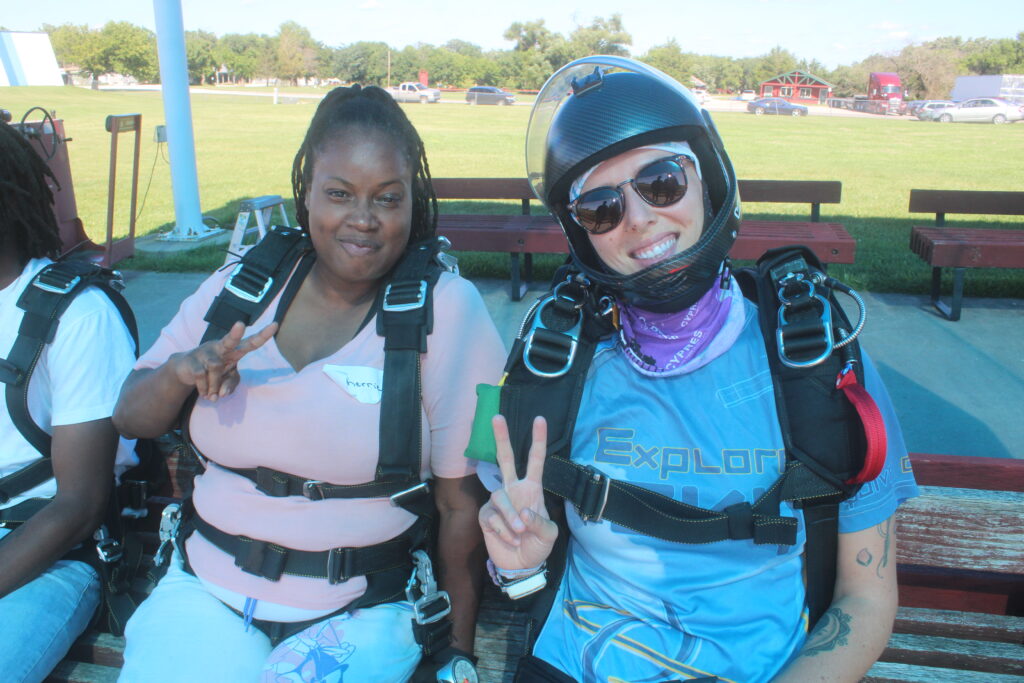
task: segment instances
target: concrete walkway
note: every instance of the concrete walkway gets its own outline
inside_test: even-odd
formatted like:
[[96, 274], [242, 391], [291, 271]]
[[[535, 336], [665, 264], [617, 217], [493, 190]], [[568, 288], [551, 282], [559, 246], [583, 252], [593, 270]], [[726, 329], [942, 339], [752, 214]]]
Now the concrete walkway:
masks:
[[[862, 293], [868, 306], [868, 318], [862, 341], [876, 363], [899, 414], [908, 448], [913, 452], [1024, 458], [1024, 300], [966, 299], [962, 319], [952, 324], [934, 312], [925, 296]], [[139, 319], [143, 348], [150, 346], [181, 303], [205, 278], [204, 274], [176, 273], [126, 272], [127, 295]], [[530, 290], [521, 302], [510, 301], [506, 280], [475, 280], [506, 344], [513, 338], [527, 309], [542, 290]]]

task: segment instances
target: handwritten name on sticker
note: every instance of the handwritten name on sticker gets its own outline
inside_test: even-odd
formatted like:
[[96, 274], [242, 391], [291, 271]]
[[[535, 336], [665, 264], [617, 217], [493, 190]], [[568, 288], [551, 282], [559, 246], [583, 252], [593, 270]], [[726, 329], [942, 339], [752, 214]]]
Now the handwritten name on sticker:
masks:
[[324, 365], [324, 372], [336, 383], [359, 402], [366, 404], [375, 404], [381, 401], [383, 371], [375, 368], [362, 366], [350, 366]]

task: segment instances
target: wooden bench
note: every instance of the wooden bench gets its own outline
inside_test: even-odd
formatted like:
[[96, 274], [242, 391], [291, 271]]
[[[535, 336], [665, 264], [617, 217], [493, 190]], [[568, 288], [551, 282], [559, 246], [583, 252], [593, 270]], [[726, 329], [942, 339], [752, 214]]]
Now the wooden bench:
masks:
[[[532, 277], [532, 254], [537, 253], [568, 254], [566, 240], [556, 220], [548, 214], [531, 216], [531, 201], [537, 201], [526, 178], [434, 178], [433, 182], [438, 198], [445, 200], [520, 200], [519, 214], [465, 214], [443, 213], [439, 216], [438, 233], [448, 238], [456, 250], [510, 253], [511, 299], [519, 301]], [[744, 220], [730, 255], [737, 259], [755, 259], [769, 249], [790, 244], [803, 244], [810, 247], [824, 263], [854, 263], [856, 243], [841, 224], [820, 222], [820, 204], [839, 203], [841, 198], [841, 182], [835, 181], [739, 180], [740, 198], [745, 202], [806, 203], [811, 205], [810, 221], [788, 221]], [[520, 269], [520, 253], [525, 257]]]
[[[931, 302], [942, 315], [952, 321], [959, 320], [961, 313], [965, 272], [967, 268], [985, 267], [996, 268], [1024, 268], [1024, 230], [985, 229], [976, 227], [960, 228], [945, 227], [946, 214], [1003, 215], [1024, 215], [1024, 192], [931, 190], [913, 189], [910, 194], [909, 213], [935, 213], [935, 226], [913, 226], [910, 237], [910, 249], [932, 267]], [[944, 267], [953, 267], [952, 293], [949, 306], [941, 300], [941, 272]]]
[[[893, 634], [883, 655], [863, 680], [867, 682], [933, 683], [940, 681], [984, 682], [1020, 681], [1024, 676], [1024, 464], [1022, 460], [912, 454], [911, 460], [922, 495], [904, 504], [897, 514], [898, 566], [900, 605]], [[477, 651], [481, 681], [488, 683], [510, 683], [518, 655], [522, 652], [524, 615], [488, 584], [477, 625]], [[48, 682], [102, 683], [115, 681], [122, 661], [124, 639], [91, 631], [80, 637]]]

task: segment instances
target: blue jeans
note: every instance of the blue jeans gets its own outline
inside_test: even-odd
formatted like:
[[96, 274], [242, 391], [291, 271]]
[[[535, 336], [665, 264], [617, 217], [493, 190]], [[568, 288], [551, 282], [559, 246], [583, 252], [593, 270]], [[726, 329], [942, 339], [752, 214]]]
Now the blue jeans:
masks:
[[[88, 626], [100, 601], [100, 582], [95, 570], [83, 562], [62, 560], [57, 562], [32, 581], [0, 599], [0, 675], [5, 682], [24, 683], [43, 681], [66, 654], [74, 641]], [[0, 528], [0, 539], [10, 531]]]
[[325, 683], [385, 682], [406, 681], [416, 668], [421, 652], [412, 635], [411, 606], [406, 602], [382, 605], [326, 619], [272, 647], [268, 638], [254, 626], [246, 629], [242, 618], [207, 591], [199, 580], [184, 570], [179, 553], [173, 553], [168, 572], [127, 623], [125, 657], [119, 683], [194, 683], [201, 680], [219, 683], [281, 683], [314, 680]]

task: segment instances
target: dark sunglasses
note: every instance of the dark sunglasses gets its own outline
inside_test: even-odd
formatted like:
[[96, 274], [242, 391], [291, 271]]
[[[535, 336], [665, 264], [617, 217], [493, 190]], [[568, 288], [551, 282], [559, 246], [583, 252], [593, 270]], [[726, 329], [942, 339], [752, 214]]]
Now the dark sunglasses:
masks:
[[625, 197], [621, 187], [629, 184], [644, 201], [652, 206], [663, 207], [676, 203], [685, 196], [687, 189], [687, 174], [679, 159], [689, 159], [688, 155], [676, 155], [656, 160], [640, 169], [635, 177], [613, 186], [604, 186], [586, 191], [569, 205], [570, 214], [583, 229], [592, 234], [606, 233], [617, 227], [625, 213]]

